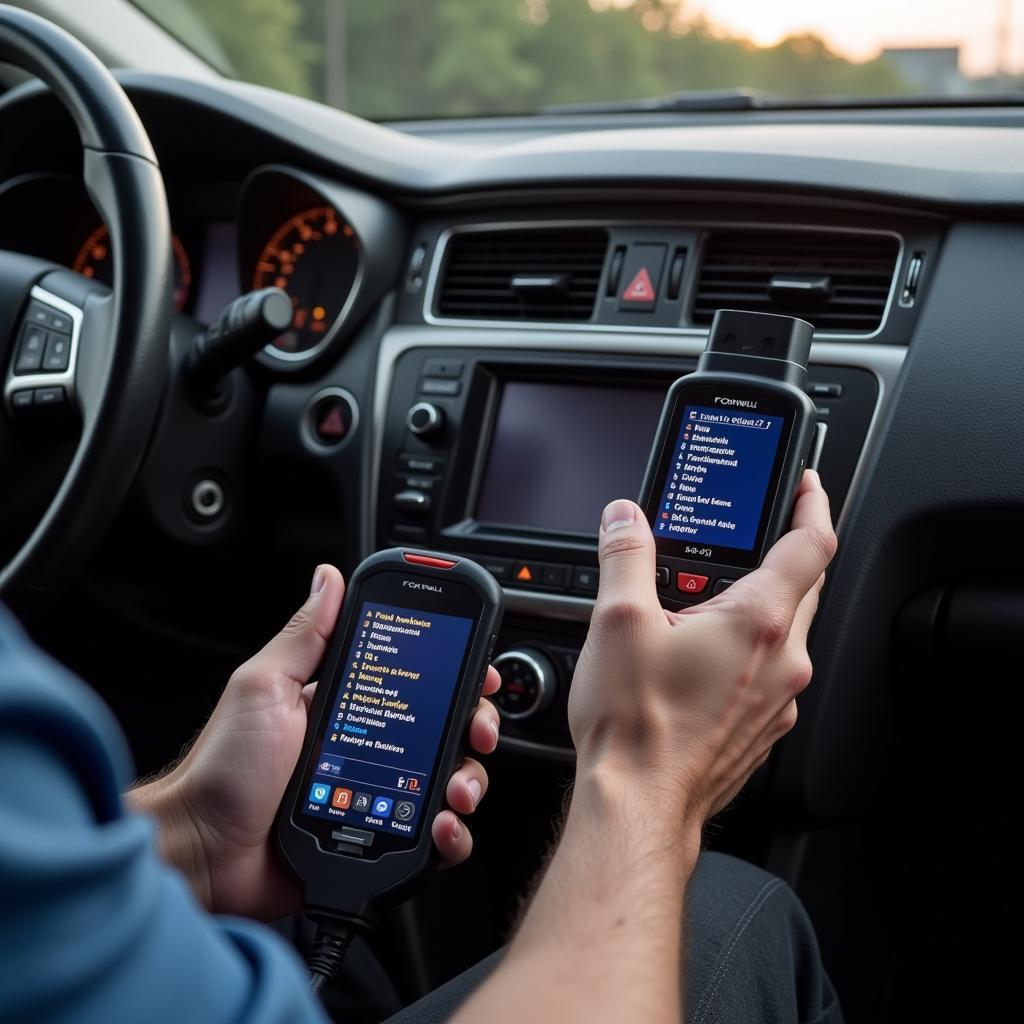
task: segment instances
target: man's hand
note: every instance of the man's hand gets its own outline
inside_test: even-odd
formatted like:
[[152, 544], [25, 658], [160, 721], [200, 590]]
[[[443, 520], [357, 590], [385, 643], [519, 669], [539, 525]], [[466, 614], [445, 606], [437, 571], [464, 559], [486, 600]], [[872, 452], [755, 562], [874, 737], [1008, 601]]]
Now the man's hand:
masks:
[[713, 599], [677, 613], [662, 610], [655, 585], [655, 546], [644, 512], [631, 502], [619, 500], [606, 509], [600, 537], [601, 586], [588, 638], [578, 663], [569, 701], [570, 726], [578, 754], [578, 774], [596, 768], [643, 784], [646, 791], [664, 789], [663, 798], [698, 826], [727, 804], [797, 719], [796, 696], [810, 683], [811, 665], [805, 646], [827, 566], [836, 549], [827, 497], [815, 472], [807, 471], [797, 494], [791, 529], [767, 554], [761, 567]]
[[[304, 685], [318, 667], [334, 629], [344, 593], [344, 581], [335, 567], [319, 566], [309, 598], [278, 635], [233, 674], [208, 723], [183, 761], [172, 772], [127, 794], [128, 805], [157, 815], [162, 855], [185, 872], [204, 905], [213, 911], [271, 919], [299, 909], [299, 893], [270, 846], [270, 831], [275, 814], [300, 753], [314, 684]], [[470, 856], [472, 837], [458, 816], [471, 814], [487, 790], [487, 774], [479, 762], [467, 757], [446, 788], [448, 808], [433, 821], [432, 836], [445, 862], [455, 864]], [[497, 746], [499, 716], [490, 701], [482, 699], [469, 726], [469, 743], [475, 751], [487, 755]], [[482, 693], [492, 695], [501, 684], [494, 668], [490, 669]]]
[[600, 1019], [674, 1023], [683, 1018], [681, 972], [685, 888], [698, 856], [702, 823], [730, 800], [796, 719], [795, 698], [811, 679], [805, 641], [835, 542], [826, 498], [815, 473], [802, 479], [790, 531], [774, 546], [758, 569], [712, 600], [679, 613], [663, 611], [656, 596], [654, 536], [641, 509], [630, 501], [615, 501], [605, 510], [599, 540], [600, 588], [588, 637], [576, 669], [569, 700], [569, 721], [578, 756], [574, 791], [563, 835], [520, 928], [500, 967], [463, 1007], [455, 1020], [515, 1024], [527, 1015], [534, 1023]]

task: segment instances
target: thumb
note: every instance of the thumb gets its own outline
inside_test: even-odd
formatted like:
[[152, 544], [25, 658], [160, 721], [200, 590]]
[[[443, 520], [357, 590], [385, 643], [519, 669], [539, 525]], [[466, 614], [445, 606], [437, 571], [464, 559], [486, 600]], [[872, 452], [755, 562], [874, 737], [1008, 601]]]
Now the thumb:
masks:
[[653, 535], [645, 514], [635, 502], [620, 499], [610, 503], [604, 510], [599, 537], [600, 576], [597, 609], [607, 605], [625, 602], [644, 610], [660, 611], [655, 581], [655, 548]]
[[319, 666], [334, 629], [345, 591], [345, 583], [339, 570], [332, 565], [319, 565], [314, 575], [310, 595], [279, 633], [253, 657], [247, 667], [266, 677], [286, 680], [303, 687]]

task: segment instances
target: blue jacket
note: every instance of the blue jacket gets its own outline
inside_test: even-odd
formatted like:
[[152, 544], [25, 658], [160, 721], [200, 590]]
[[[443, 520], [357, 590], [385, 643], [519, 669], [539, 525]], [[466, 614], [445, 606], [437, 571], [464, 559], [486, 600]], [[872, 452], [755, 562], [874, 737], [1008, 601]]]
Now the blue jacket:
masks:
[[0, 608], [0, 1022], [42, 1024], [52, 1021], [104, 1024], [225, 1024], [244, 1021], [248, 1024], [326, 1020], [320, 1005], [307, 989], [303, 965], [289, 946], [268, 929], [252, 922], [210, 916], [197, 904], [183, 878], [158, 858], [153, 822], [125, 811], [120, 794], [133, 778], [127, 747], [112, 715], [93, 692], [30, 644], [10, 615]]

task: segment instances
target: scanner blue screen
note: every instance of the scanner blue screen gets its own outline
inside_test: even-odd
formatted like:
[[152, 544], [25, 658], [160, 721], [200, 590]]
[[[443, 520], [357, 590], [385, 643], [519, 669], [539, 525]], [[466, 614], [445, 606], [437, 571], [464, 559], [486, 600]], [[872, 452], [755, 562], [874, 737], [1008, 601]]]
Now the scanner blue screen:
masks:
[[335, 681], [329, 717], [305, 796], [304, 813], [360, 830], [368, 829], [413, 837], [419, 832], [421, 812], [429, 794], [434, 766], [474, 622], [467, 618], [374, 603], [363, 603], [339, 681]]
[[750, 550], [754, 547], [784, 423], [784, 417], [730, 409], [691, 405], [685, 407], [668, 472], [661, 491], [661, 499], [654, 528], [656, 538]]

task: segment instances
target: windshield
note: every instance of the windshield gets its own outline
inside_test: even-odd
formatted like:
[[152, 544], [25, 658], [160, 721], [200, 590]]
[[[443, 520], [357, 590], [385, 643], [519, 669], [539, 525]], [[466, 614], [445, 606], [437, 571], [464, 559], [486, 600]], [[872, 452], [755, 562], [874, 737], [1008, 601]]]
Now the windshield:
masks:
[[823, 3], [819, 0], [134, 0], [134, 4], [224, 74], [327, 102], [371, 119], [527, 113], [558, 105], [612, 103], [694, 90], [757, 89], [790, 99], [929, 95], [955, 99], [1018, 91], [1023, 80], [1011, 0], [861, 0], [857, 3]]

